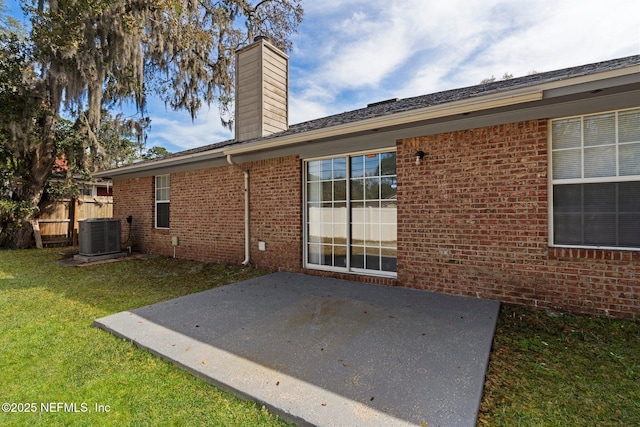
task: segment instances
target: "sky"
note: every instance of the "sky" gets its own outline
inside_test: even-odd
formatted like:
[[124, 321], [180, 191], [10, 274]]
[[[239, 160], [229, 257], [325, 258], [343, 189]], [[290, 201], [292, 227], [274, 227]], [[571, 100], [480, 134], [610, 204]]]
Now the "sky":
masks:
[[[516, 77], [633, 55], [640, 54], [640, 0], [305, 0], [303, 21], [293, 39], [293, 47], [290, 53], [289, 123], [293, 124], [364, 107], [370, 103], [392, 98], [404, 98], [473, 85], [494, 75], [499, 80], [506, 72]], [[188, 113], [167, 110], [161, 101], [152, 99], [147, 107], [151, 122], [146, 147], [161, 146], [173, 152], [232, 139], [234, 134], [221, 125], [216, 104], [201, 110], [193, 123]], [[17, 0], [4, 0], [14, 14], [19, 8]]]

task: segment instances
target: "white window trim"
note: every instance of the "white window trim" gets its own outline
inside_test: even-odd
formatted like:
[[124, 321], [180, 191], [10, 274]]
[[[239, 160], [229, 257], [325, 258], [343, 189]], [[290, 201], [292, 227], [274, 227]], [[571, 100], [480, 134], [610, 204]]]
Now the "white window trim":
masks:
[[167, 230], [171, 227], [158, 227], [157, 225], [158, 203], [163, 203], [161, 204], [168, 203], [170, 207], [170, 195], [168, 200], [158, 200], [157, 195], [158, 185], [157, 187], [158, 178], [166, 176], [168, 179], [169, 184], [168, 187], [159, 187], [162, 188], [166, 188], [170, 190], [170, 174], [166, 174], [162, 175], [158, 175], [154, 176], [154, 229]]
[[[306, 158], [302, 160], [303, 209], [303, 247], [302, 254], [303, 268], [313, 270], [352, 274], [364, 276], [387, 278], [397, 278], [397, 272], [391, 272], [379, 270], [373, 270], [350, 268], [350, 260], [347, 256], [347, 267], [338, 267], [314, 264], [308, 263], [308, 230], [307, 197], [307, 172], [309, 162], [339, 158], [371, 154], [377, 154], [385, 152], [397, 152], [397, 146], [386, 148], [379, 148], [370, 150], [360, 151], [324, 156]], [[350, 174], [347, 178], [346, 193], [347, 203], [351, 202], [350, 187]], [[347, 233], [347, 251], [351, 246], [351, 233]], [[347, 223], [350, 227], [351, 221], [351, 214], [349, 209], [347, 212]]]
[[[554, 230], [553, 191], [554, 185], [563, 184], [613, 183], [620, 182], [640, 181], [640, 175], [588, 178], [554, 179], [553, 174], [553, 150], [552, 146], [553, 122], [560, 120], [564, 120], [576, 118], [581, 118], [583, 124], [585, 117], [595, 116], [613, 113], [617, 114], [627, 111], [637, 110], [640, 106], [624, 109], [604, 111], [595, 113], [554, 118], [548, 120], [547, 125], [548, 132], [547, 141], [548, 165], [547, 163], [548, 187], [547, 195], [548, 207], [548, 247], [557, 248], [603, 250], [628, 251], [638, 251], [640, 248], [636, 247], [605, 246], [591, 245], [580, 245], [558, 244], [554, 243]], [[620, 143], [618, 141], [618, 121], [616, 118], [616, 127], [615, 131], [616, 139], [616, 173], [619, 173], [619, 160], [618, 151]], [[581, 145], [582, 155], [584, 157], [584, 132], [583, 132]], [[582, 162], [583, 173], [584, 171], [584, 159], [583, 157]]]

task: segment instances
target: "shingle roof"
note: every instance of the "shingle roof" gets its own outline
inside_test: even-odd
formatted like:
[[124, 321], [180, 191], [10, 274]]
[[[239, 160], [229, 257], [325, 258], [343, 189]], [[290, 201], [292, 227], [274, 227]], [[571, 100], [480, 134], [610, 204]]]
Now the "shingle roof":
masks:
[[554, 71], [534, 74], [522, 77], [482, 84], [398, 100], [394, 102], [387, 102], [347, 112], [293, 125], [286, 131], [263, 138], [265, 139], [353, 122], [386, 115], [463, 100], [469, 98], [523, 88], [543, 83], [551, 82], [628, 67], [634, 65], [640, 64], [640, 55], [628, 57]]
[[277, 138], [283, 136], [302, 133], [324, 128], [356, 122], [372, 118], [468, 99], [475, 97], [508, 91], [556, 81], [625, 68], [635, 65], [640, 65], [640, 55], [626, 57], [553, 71], [533, 74], [526, 76], [433, 93], [415, 97], [378, 102], [362, 108], [313, 120], [292, 125], [287, 130], [264, 137], [246, 141], [229, 140], [184, 151], [162, 157], [166, 159], [200, 153], [233, 145]]

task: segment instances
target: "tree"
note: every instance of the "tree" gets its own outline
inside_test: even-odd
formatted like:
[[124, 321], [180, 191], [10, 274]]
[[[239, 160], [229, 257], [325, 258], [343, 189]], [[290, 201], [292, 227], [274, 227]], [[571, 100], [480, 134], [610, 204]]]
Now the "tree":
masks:
[[113, 116], [106, 110], [103, 109], [100, 129], [97, 137], [100, 144], [104, 150], [101, 156], [94, 159], [90, 159], [92, 164], [99, 165], [99, 169], [108, 169], [128, 165], [141, 158], [141, 154], [144, 150], [146, 143], [145, 129], [149, 126], [149, 119], [144, 117], [137, 119], [129, 117], [124, 117], [121, 113]]
[[[480, 84], [487, 84], [492, 83], [496, 81], [496, 79], [494, 75], [491, 76], [491, 77], [481, 80]], [[502, 77], [502, 80], [508, 80], [513, 78], [513, 74], [506, 72], [505, 72]]]
[[166, 148], [158, 146], [155, 146], [149, 149], [148, 149], [146, 153], [142, 155], [142, 159], [149, 160], [163, 157], [168, 155], [171, 154]]
[[5, 172], [2, 183], [2, 214], [0, 214], [0, 231], [3, 235], [0, 239], [0, 243], [23, 248], [29, 244], [31, 231], [29, 221], [37, 211], [37, 207], [55, 159], [55, 150], [52, 142], [42, 143], [40, 141], [53, 141], [53, 132], [55, 124], [42, 101], [40, 89], [37, 84], [38, 78], [35, 69], [31, 67], [30, 59], [32, 52], [29, 46], [15, 33], [1, 33], [0, 39], [0, 162]]
[[[233, 96], [233, 60], [236, 49], [252, 40], [255, 35], [266, 35], [279, 47], [286, 51], [291, 46], [290, 35], [295, 32], [303, 14], [300, 0], [198, 0], [33, 0], [24, 8], [31, 21], [31, 31], [27, 40], [3, 34], [0, 43], [0, 100], [3, 110], [11, 110], [9, 115], [0, 117], [0, 137], [3, 141], [3, 157], [19, 163], [20, 184], [7, 191], [16, 202], [26, 202], [35, 211], [54, 163], [57, 150], [56, 131], [59, 117], [63, 110], [75, 119], [74, 128], [82, 138], [74, 152], [88, 169], [97, 167], [93, 160], [105, 159], [105, 149], [99, 138], [103, 109], [133, 102], [143, 114], [149, 94], [160, 96], [172, 109], [187, 109], [193, 118], [202, 106], [218, 102], [223, 123], [232, 126], [231, 107]], [[33, 216], [29, 215], [20, 230], [10, 237], [11, 246], [24, 247], [30, 243], [31, 229], [28, 225]]]
[[18, 21], [14, 18], [5, 14], [6, 12], [6, 7], [4, 1], [0, 0], [0, 33], [5, 34], [10, 32], [17, 33], [23, 33], [24, 31], [22, 27]]
[[[74, 188], [72, 177], [80, 175], [89, 180], [88, 173], [93, 167], [109, 167], [132, 163], [137, 157], [138, 149], [144, 129], [148, 124], [148, 119], [136, 120], [130, 119], [124, 120], [119, 116], [113, 117], [103, 109], [101, 123], [97, 135], [100, 150], [93, 153], [86, 146], [82, 122], [74, 122], [56, 116], [49, 144], [44, 144], [41, 136], [43, 132], [42, 125], [48, 123], [47, 111], [36, 91], [38, 78], [31, 63], [31, 48], [27, 41], [14, 32], [0, 33], [0, 134], [0, 164], [3, 172], [0, 181], [0, 246], [25, 247], [31, 243], [31, 222], [38, 211], [38, 206], [46, 190], [53, 195], [67, 196], [67, 191]], [[54, 169], [52, 162], [56, 159], [64, 159], [67, 167], [58, 173], [58, 178], [62, 175], [67, 177], [66, 183], [58, 181], [55, 186], [46, 186]]]

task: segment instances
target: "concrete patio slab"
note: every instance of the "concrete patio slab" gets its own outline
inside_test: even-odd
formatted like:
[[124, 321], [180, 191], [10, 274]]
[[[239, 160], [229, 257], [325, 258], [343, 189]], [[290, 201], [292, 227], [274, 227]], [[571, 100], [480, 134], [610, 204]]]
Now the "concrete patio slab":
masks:
[[413, 425], [442, 426], [475, 426], [499, 306], [499, 302], [290, 273], [276, 273], [98, 319], [95, 325], [126, 339], [221, 387], [265, 405], [284, 418], [302, 425], [333, 426], [390, 426]]

